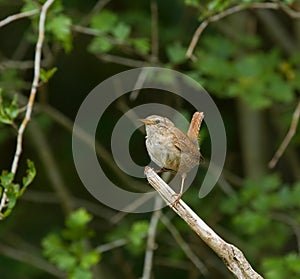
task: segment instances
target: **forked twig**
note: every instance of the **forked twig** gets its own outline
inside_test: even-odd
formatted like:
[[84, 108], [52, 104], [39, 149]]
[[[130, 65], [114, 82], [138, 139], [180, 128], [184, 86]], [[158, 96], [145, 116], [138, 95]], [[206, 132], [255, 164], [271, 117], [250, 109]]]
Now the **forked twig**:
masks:
[[292, 120], [288, 131], [284, 139], [276, 152], [271, 160], [268, 165], [270, 169], [271, 168], [274, 168], [280, 158], [283, 154], [294, 135], [295, 135], [299, 120], [300, 114], [300, 100], [293, 114]]
[[239, 5], [231, 7], [219, 13], [209, 17], [203, 21], [201, 23], [194, 33], [194, 34], [187, 50], [186, 55], [187, 58], [192, 58], [194, 50], [201, 35], [205, 29], [208, 25], [210, 23], [218, 21], [221, 19], [238, 12], [248, 9], [266, 9], [281, 10], [283, 11], [291, 17], [294, 18], [298, 18], [300, 17], [300, 13], [291, 9], [287, 6], [281, 3], [277, 2], [267, 2], [263, 3], [253, 3], [245, 5]]

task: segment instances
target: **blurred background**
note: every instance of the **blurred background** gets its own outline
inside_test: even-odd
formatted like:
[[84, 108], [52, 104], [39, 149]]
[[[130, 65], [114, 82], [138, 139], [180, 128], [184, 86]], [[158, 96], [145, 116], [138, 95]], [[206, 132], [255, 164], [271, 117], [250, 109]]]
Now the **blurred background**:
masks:
[[[41, 79], [31, 120], [24, 134], [23, 151], [13, 182], [24, 186], [23, 177], [35, 173], [32, 164], [26, 165], [27, 158], [35, 164], [36, 176], [8, 215], [0, 221], [0, 279], [17, 278], [155, 278], [234, 278], [224, 264], [168, 206], [157, 213], [128, 214], [108, 208], [92, 197], [82, 184], [76, 172], [72, 155], [72, 131], [74, 119], [83, 100], [95, 86], [107, 78], [128, 69], [151, 65], [174, 69], [195, 79], [209, 92], [222, 114], [227, 136], [227, 157], [221, 178], [210, 194], [203, 199], [197, 197], [207, 166], [201, 166], [193, 183], [183, 198], [208, 225], [223, 238], [241, 249], [255, 270], [267, 278], [300, 278], [300, 159], [299, 154], [300, 136], [296, 131], [300, 110], [299, 100], [300, 80], [300, 1], [266, 1], [168, 0], [113, 1], [107, 0], [69, 1], [55, 0], [47, 14], [41, 65]], [[39, 10], [32, 16], [1, 25], [1, 21], [11, 15], [30, 10], [40, 9], [45, 0], [0, 0], [0, 89], [0, 151], [1, 195], [14, 157], [18, 129], [24, 116], [33, 77], [35, 46], [38, 35]], [[136, 96], [126, 94], [111, 104], [100, 121], [96, 139], [99, 162], [109, 177], [122, 188], [140, 192], [152, 190], [145, 179], [134, 178], [118, 169], [111, 154], [110, 140], [114, 125], [125, 112], [141, 104], [157, 102], [173, 107], [189, 120], [196, 109], [184, 100], [167, 92], [140, 91]], [[145, 148], [143, 131], [135, 131], [129, 147], [133, 160], [141, 166], [149, 164], [150, 160]], [[210, 154], [210, 137], [204, 123], [200, 133], [201, 150], [208, 163]], [[291, 123], [290, 142], [278, 160], [270, 162], [289, 130]], [[207, 23], [199, 37], [194, 50], [189, 47], [195, 31], [202, 22]], [[154, 252], [151, 266], [144, 260], [146, 251]], [[155, 230], [154, 242], [150, 245], [148, 235], [149, 227]], [[152, 272], [144, 271], [148, 266]], [[187, 57], [187, 50], [193, 53]]]

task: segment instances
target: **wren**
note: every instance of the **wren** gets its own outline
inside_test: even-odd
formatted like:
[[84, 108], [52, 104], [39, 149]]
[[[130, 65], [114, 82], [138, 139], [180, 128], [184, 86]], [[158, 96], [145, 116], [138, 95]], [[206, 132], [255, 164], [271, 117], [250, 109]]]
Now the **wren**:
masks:
[[200, 163], [203, 159], [202, 154], [201, 156], [198, 140], [198, 135], [202, 120], [203, 120], [204, 116], [203, 112], [195, 112], [192, 118], [187, 134], [184, 133], [176, 127], [172, 121], [165, 117], [154, 115], [149, 116], [144, 119], [139, 120], [144, 123], [146, 128], [146, 147], [152, 161], [162, 168], [162, 171], [169, 171], [178, 172], [181, 176], [182, 180], [181, 183], [180, 192], [176, 195], [177, 197], [173, 204], [174, 205], [178, 203], [181, 198], [183, 193], [184, 183], [187, 173]]

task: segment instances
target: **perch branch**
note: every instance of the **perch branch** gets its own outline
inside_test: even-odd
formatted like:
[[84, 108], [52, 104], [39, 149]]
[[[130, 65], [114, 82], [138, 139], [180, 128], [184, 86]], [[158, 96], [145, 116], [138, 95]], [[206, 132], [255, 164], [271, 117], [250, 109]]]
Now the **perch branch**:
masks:
[[281, 144], [271, 160], [268, 165], [270, 169], [271, 168], [274, 168], [280, 158], [286, 149], [289, 143], [295, 134], [298, 125], [300, 114], [300, 101], [299, 101], [297, 106], [293, 114], [293, 115], [289, 130]]
[[264, 278], [254, 270], [248, 262], [241, 251], [233, 245], [226, 242], [209, 227], [186, 203], [181, 200], [176, 204], [173, 205], [175, 193], [170, 186], [163, 181], [155, 172], [152, 168], [146, 166], [145, 173], [148, 181], [175, 212], [189, 225], [191, 229], [195, 231], [202, 240], [224, 261], [228, 269], [239, 279], [260, 279]]

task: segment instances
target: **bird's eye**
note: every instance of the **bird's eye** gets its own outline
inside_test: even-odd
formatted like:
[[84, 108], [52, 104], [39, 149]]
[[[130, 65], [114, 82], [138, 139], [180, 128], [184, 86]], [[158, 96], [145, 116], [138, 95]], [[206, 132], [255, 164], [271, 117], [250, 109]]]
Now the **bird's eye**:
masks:
[[160, 120], [156, 119], [158, 120], [155, 120], [155, 123], [158, 124], [160, 123]]

